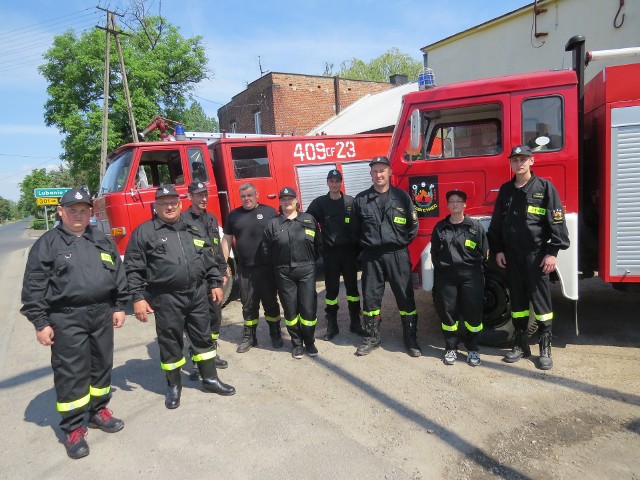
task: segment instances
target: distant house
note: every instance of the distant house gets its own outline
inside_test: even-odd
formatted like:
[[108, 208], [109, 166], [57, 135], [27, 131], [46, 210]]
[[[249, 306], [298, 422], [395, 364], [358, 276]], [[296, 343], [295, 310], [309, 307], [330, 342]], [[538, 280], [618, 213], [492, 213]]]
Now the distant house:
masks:
[[336, 77], [314, 76], [298, 74], [271, 72], [249, 84], [246, 90], [234, 96], [231, 101], [218, 110], [218, 118], [221, 131], [245, 133], [306, 135], [312, 128], [338, 113], [363, 97], [391, 89], [393, 85], [388, 83], [353, 80]]

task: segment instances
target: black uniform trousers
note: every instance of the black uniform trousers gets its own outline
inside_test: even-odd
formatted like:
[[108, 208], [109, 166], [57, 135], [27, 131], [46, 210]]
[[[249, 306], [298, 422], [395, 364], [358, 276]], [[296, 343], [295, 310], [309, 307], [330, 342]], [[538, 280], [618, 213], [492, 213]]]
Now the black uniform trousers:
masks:
[[216, 354], [211, 336], [211, 320], [207, 296], [207, 285], [203, 283], [191, 291], [185, 292], [169, 292], [149, 291], [151, 299], [151, 305], [155, 312], [156, 328], [160, 352], [161, 368], [168, 371], [179, 368], [186, 363], [183, 353], [183, 333], [185, 333], [191, 344], [194, 363], [214, 358]]
[[551, 333], [553, 316], [549, 283], [549, 276], [543, 273], [540, 265], [545, 255], [545, 252], [524, 252], [509, 249], [505, 250], [507, 280], [511, 297], [511, 307], [513, 324], [516, 330], [527, 330], [530, 304], [533, 306], [534, 314], [539, 327], [539, 333]]
[[463, 320], [466, 332], [465, 345], [467, 351], [478, 351], [479, 335], [483, 328], [482, 322], [484, 298], [484, 274], [481, 264], [476, 267], [436, 269], [434, 279], [433, 298], [435, 309], [439, 316], [447, 350], [456, 350], [461, 336], [462, 326], [460, 320]]
[[317, 318], [316, 314], [317, 306], [317, 299], [315, 269], [315, 263], [310, 265], [291, 267], [280, 267], [275, 269], [275, 275], [280, 299], [284, 312], [286, 326], [291, 338], [292, 344], [295, 347], [303, 344], [310, 345], [314, 343], [314, 335]]
[[353, 247], [335, 247], [333, 248], [325, 249], [323, 253], [323, 259], [325, 275], [325, 286], [326, 290], [325, 301], [326, 305], [325, 312], [330, 313], [337, 312], [339, 308], [338, 303], [338, 297], [340, 285], [340, 276], [342, 275], [344, 281], [346, 292], [349, 312], [360, 313], [360, 300], [357, 279], [357, 271], [356, 260], [358, 253], [357, 249]]
[[266, 321], [277, 322], [280, 320], [280, 307], [277, 300], [276, 280], [275, 279], [273, 269], [267, 265], [260, 265], [258, 266], [241, 266], [239, 269], [239, 283], [243, 317], [245, 326], [257, 326], [259, 319], [259, 312], [260, 302], [262, 302]]
[[[210, 328], [211, 336], [212, 340], [217, 341], [219, 337], [220, 330], [222, 319], [222, 307], [221, 303], [215, 302], [212, 295], [210, 290], [208, 289], [207, 293], [207, 297], [209, 306], [210, 324]], [[227, 280], [232, 282], [232, 279]]]
[[385, 287], [385, 278], [388, 280], [396, 301], [401, 317], [416, 316], [416, 309], [413, 288], [411, 280], [411, 267], [408, 249], [404, 248], [389, 252], [373, 248], [367, 248], [363, 254], [362, 284], [363, 296], [363, 314], [372, 317], [380, 315], [380, 311]]
[[62, 415], [60, 426], [64, 432], [69, 433], [82, 425], [87, 411], [93, 414], [105, 407], [110, 400], [111, 374], [113, 359], [113, 305], [105, 303], [80, 307], [64, 307], [51, 313], [49, 317], [49, 325], [54, 329], [54, 342], [51, 348], [51, 357], [57, 401], [57, 409]]

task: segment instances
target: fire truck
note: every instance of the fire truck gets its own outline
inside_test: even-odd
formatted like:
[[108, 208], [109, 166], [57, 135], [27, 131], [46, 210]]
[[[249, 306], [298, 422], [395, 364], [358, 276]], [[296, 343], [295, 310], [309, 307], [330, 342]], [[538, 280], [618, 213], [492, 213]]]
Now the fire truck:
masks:
[[[412, 198], [419, 217], [419, 234], [410, 247], [414, 279], [425, 291], [432, 288], [433, 274], [430, 252], [430, 237], [435, 223], [447, 214], [445, 192], [458, 188], [468, 194], [466, 213], [481, 220], [487, 228], [500, 186], [512, 177], [508, 157], [513, 146], [528, 144], [534, 152], [536, 175], [553, 181], [562, 199], [572, 246], [558, 255], [557, 273], [552, 279], [560, 282], [564, 296], [573, 301], [577, 332], [578, 278], [597, 275], [619, 289], [632, 289], [640, 284], [640, 81], [640, 63], [605, 67], [584, 87], [584, 68], [592, 61], [640, 54], [639, 48], [584, 53], [584, 37], [577, 36], [570, 39], [565, 49], [573, 54], [573, 70], [535, 72], [436, 86], [405, 95], [390, 151], [394, 185], [407, 191]], [[484, 324], [495, 344], [507, 342], [513, 331], [510, 318], [509, 295], [503, 270], [490, 260], [486, 273]]]
[[[186, 132], [178, 125], [173, 136], [166, 133], [163, 119], [157, 118], [140, 134], [143, 138], [152, 129], [160, 129], [163, 141], [129, 143], [118, 148], [109, 154], [107, 168], [93, 204], [97, 227], [112, 238], [123, 256], [132, 231], [141, 223], [153, 217], [156, 187], [163, 184], [173, 184], [181, 197], [184, 210], [190, 206], [187, 196], [187, 186], [193, 181], [200, 181], [207, 185], [209, 190], [208, 210], [223, 224], [229, 212], [240, 205], [239, 187], [246, 182], [254, 183], [259, 193], [259, 202], [278, 208], [278, 191], [285, 186], [297, 188], [302, 209], [317, 197], [327, 193], [326, 176], [330, 169], [342, 171], [345, 193], [353, 196], [371, 185], [368, 161], [375, 156], [388, 154], [392, 134], [363, 134], [344, 136], [272, 136], [216, 133]], [[226, 282], [225, 299], [229, 296], [233, 282]], [[230, 267], [234, 277], [236, 271], [234, 261], [230, 258]]]

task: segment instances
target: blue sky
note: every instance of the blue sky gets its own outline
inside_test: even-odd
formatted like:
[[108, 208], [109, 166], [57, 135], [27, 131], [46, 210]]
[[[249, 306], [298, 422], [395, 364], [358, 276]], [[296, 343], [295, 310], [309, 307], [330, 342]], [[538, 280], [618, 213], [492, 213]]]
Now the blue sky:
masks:
[[[394, 47], [421, 60], [421, 47], [528, 4], [526, 0], [503, 0], [499, 2], [484, 2], [477, 0], [341, 0], [312, 0], [295, 2], [275, 0], [225, 2], [206, 0], [162, 1], [162, 14], [187, 37], [202, 35], [212, 76], [197, 86], [195, 95], [209, 116], [215, 116], [218, 109], [260, 75], [258, 57], [265, 71], [322, 75], [326, 61], [338, 68], [342, 61], [355, 57], [367, 61]], [[60, 136], [56, 129], [46, 127], [43, 118], [43, 106], [46, 100], [46, 83], [36, 70], [54, 36], [72, 27], [77, 33], [105, 24], [105, 14], [95, 8], [96, 0], [29, 0], [20, 2], [5, 2], [0, 19], [0, 116], [0, 196], [13, 200], [19, 199], [18, 183], [35, 168], [53, 168], [60, 164]], [[99, 5], [118, 11], [126, 6], [128, 0], [99, 0]], [[150, 119], [136, 119], [138, 124], [144, 124]], [[158, 12], [156, 0], [153, 11]]]

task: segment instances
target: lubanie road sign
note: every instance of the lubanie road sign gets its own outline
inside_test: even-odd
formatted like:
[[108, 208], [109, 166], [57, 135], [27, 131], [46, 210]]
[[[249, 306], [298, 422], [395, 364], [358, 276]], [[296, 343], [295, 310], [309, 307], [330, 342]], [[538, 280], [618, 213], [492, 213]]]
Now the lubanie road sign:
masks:
[[38, 206], [57, 205], [58, 205], [60, 199], [56, 198], [36, 198], [36, 203]]
[[63, 196], [65, 192], [71, 189], [69, 188], [34, 188], [34, 196], [37, 198], [58, 198]]

